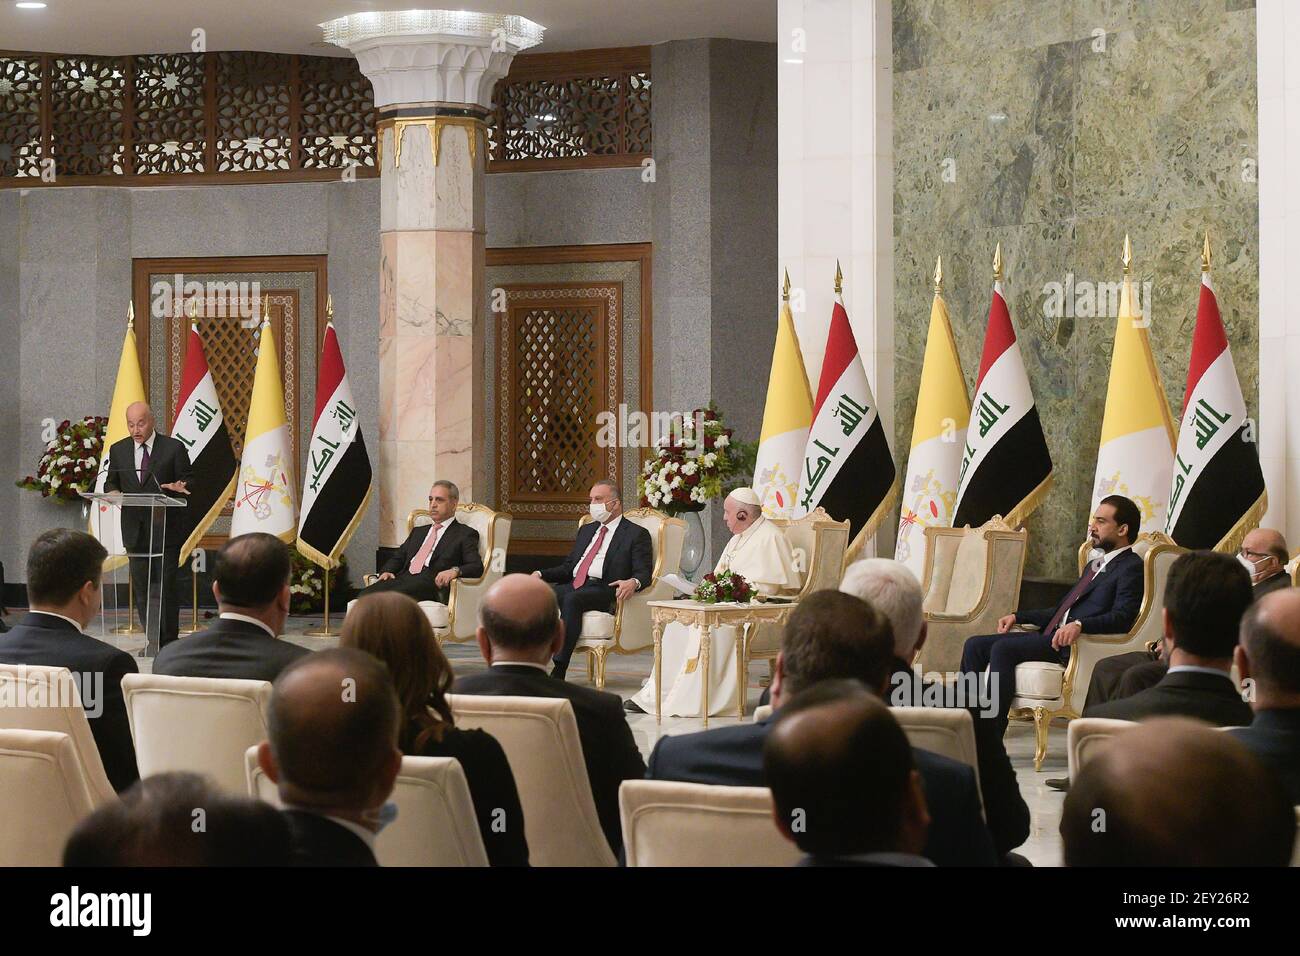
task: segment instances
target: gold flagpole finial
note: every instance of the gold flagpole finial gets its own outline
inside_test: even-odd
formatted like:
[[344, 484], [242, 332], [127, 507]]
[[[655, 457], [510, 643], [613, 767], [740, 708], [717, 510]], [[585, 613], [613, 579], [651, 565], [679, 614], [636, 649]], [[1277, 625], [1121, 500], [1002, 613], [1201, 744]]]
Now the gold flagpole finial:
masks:
[[1208, 228], [1205, 232], [1202, 254], [1202, 272], [1207, 274], [1210, 270], [1211, 264], [1211, 253], [1208, 232]]
[[942, 262], [941, 255], [936, 257], [936, 264], [933, 276], [934, 284], [934, 291], [935, 295], [942, 295]]
[[791, 285], [787, 268], [784, 275], [784, 281], [782, 291], [782, 297], [783, 301], [788, 301], [790, 297], [790, 291]]
[[129, 301], [128, 306], [128, 329], [133, 329], [134, 325], [134, 313], [133, 302]]
[[842, 272], [839, 260], [837, 258], [837, 268], [835, 277], [834, 290], [835, 294], [838, 295], [842, 294]]
[[265, 324], [269, 323], [269, 295], [262, 296], [262, 323]]
[[189, 301], [187, 313], [190, 320], [190, 323], [193, 327], [197, 325], [196, 319], [197, 317], [197, 302], [196, 298], [191, 298]]
[[1126, 233], [1124, 240], [1122, 259], [1124, 274], [1126, 276], [1131, 275], [1132, 251], [1132, 245], [1129, 235]]
[[327, 321], [332, 322], [333, 315], [332, 294], [327, 294], [327, 301], [326, 305]]
[[1000, 242], [997, 242], [993, 262], [993, 271], [995, 281], [1001, 281], [1003, 277], [1003, 263]]

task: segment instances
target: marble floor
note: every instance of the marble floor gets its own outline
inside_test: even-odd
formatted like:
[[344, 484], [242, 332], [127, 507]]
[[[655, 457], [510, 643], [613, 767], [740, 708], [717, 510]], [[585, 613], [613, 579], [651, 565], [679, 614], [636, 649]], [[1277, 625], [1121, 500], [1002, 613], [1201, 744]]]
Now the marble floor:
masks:
[[[1036, 866], [1059, 866], [1061, 862], [1061, 842], [1058, 830], [1064, 795], [1046, 787], [1046, 778], [1066, 776], [1066, 732], [1063, 724], [1051, 729], [1048, 754], [1040, 773], [1033, 769], [1034, 738], [1032, 724], [1012, 721], [1006, 737], [1007, 749], [1031, 815], [1031, 832], [1027, 842], [1017, 850]], [[637, 692], [651, 671], [652, 656], [648, 653], [624, 656], [614, 655], [608, 660], [606, 690], [626, 698]], [[660, 736], [687, 733], [704, 729], [702, 718], [664, 718], [660, 725], [652, 715], [628, 715], [628, 721], [640, 749], [647, 758]], [[320, 617], [293, 617], [287, 625], [285, 639], [314, 650], [338, 645], [336, 637], [309, 637], [303, 632], [320, 626]], [[448, 644], [443, 648], [457, 673], [468, 673], [485, 666], [475, 644]], [[747, 713], [756, 705], [762, 690], [760, 681], [767, 673], [767, 664], [761, 661], [750, 666]], [[137, 655], [145, 643], [140, 635], [109, 635], [104, 640]], [[585, 660], [576, 660], [570, 671], [569, 680], [586, 681]], [[708, 723], [711, 728], [737, 723], [737, 717], [712, 717]], [[139, 661], [142, 672], [148, 672], [152, 661], [144, 657]], [[182, 627], [187, 622], [182, 614]]]

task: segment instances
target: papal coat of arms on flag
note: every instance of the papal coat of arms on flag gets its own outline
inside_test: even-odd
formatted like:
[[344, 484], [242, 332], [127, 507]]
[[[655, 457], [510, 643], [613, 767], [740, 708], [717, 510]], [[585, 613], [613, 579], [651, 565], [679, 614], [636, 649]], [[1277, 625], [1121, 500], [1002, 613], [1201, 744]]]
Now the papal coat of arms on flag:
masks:
[[785, 278], [782, 301], [754, 473], [754, 488], [760, 497], [765, 516], [798, 517], [803, 513], [797, 501], [804, 453], [812, 418], [812, 399], [789, 304], [789, 274]]

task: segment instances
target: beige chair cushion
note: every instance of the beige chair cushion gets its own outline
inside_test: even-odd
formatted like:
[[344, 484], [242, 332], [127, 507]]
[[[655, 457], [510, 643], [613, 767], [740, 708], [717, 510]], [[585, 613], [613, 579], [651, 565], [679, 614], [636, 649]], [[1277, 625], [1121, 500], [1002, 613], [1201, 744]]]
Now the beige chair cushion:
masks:
[[770, 718], [773, 712], [772, 706], [769, 704], [756, 707], [753, 713], [753, 719], [755, 723]]
[[1070, 721], [1067, 730], [1067, 761], [1070, 778], [1074, 779], [1080, 770], [1116, 735], [1136, 725], [1134, 722], [1107, 718], [1081, 717]]
[[774, 823], [771, 793], [767, 788], [717, 786], [654, 780], [629, 780], [621, 784], [619, 798], [627, 866], [717, 867], [791, 866], [802, 856], [797, 847], [782, 836]]
[[945, 612], [952, 614], [964, 614], [972, 610], [983, 594], [986, 574], [988, 543], [982, 534], [968, 533], [962, 536], [955, 558], [948, 590]]
[[604, 641], [613, 639], [616, 617], [611, 613], [596, 611], [590, 611], [583, 614], [582, 622], [581, 639], [590, 640]]
[[423, 611], [434, 629], [445, 629], [449, 623], [448, 607], [442, 603], [431, 601], [419, 601], [418, 605]]
[[538, 866], [614, 866], [617, 862], [603, 833], [592, 794], [572, 706], [567, 699], [448, 694], [457, 726], [483, 729], [493, 736], [505, 751], [519, 790], [531, 863]]
[[79, 755], [70, 735], [49, 731], [0, 729], [0, 866], [60, 866], [65, 844], [75, 826], [95, 809], [89, 795], [90, 787], [83, 774]]
[[88, 800], [93, 807], [118, 798], [108, 779], [83, 706], [80, 691], [67, 668], [32, 665], [0, 664], [0, 729], [46, 731], [67, 734], [80, 762], [84, 781], [88, 788]]
[[141, 778], [172, 771], [194, 772], [210, 777], [220, 788], [233, 793], [244, 793], [246, 785], [244, 755], [247, 748], [267, 738], [266, 715], [271, 695], [271, 683], [264, 681], [132, 674], [124, 676], [122, 686]]
[[1061, 696], [1063, 684], [1064, 668], [1055, 663], [1036, 661], [1018, 664], [1015, 671], [1015, 695], [1022, 698], [1054, 700]]

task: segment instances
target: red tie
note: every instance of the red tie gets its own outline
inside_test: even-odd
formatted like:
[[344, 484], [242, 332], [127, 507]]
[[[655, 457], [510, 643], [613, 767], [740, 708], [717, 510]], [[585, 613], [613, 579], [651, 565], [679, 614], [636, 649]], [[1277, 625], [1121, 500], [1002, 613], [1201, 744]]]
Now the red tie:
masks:
[[602, 524], [595, 538], [595, 542], [580, 564], [573, 580], [572, 586], [575, 590], [580, 588], [586, 583], [589, 569], [600, 549], [608, 529]]
[[409, 573], [414, 574], [420, 573], [435, 548], [441, 524], [435, 523], [431, 527], [421, 547], [409, 565]]
[[1042, 633], [1046, 637], [1050, 637], [1066, 614], [1078, 599], [1099, 570], [1100, 560], [1089, 565], [1084, 574], [1059, 607]]

